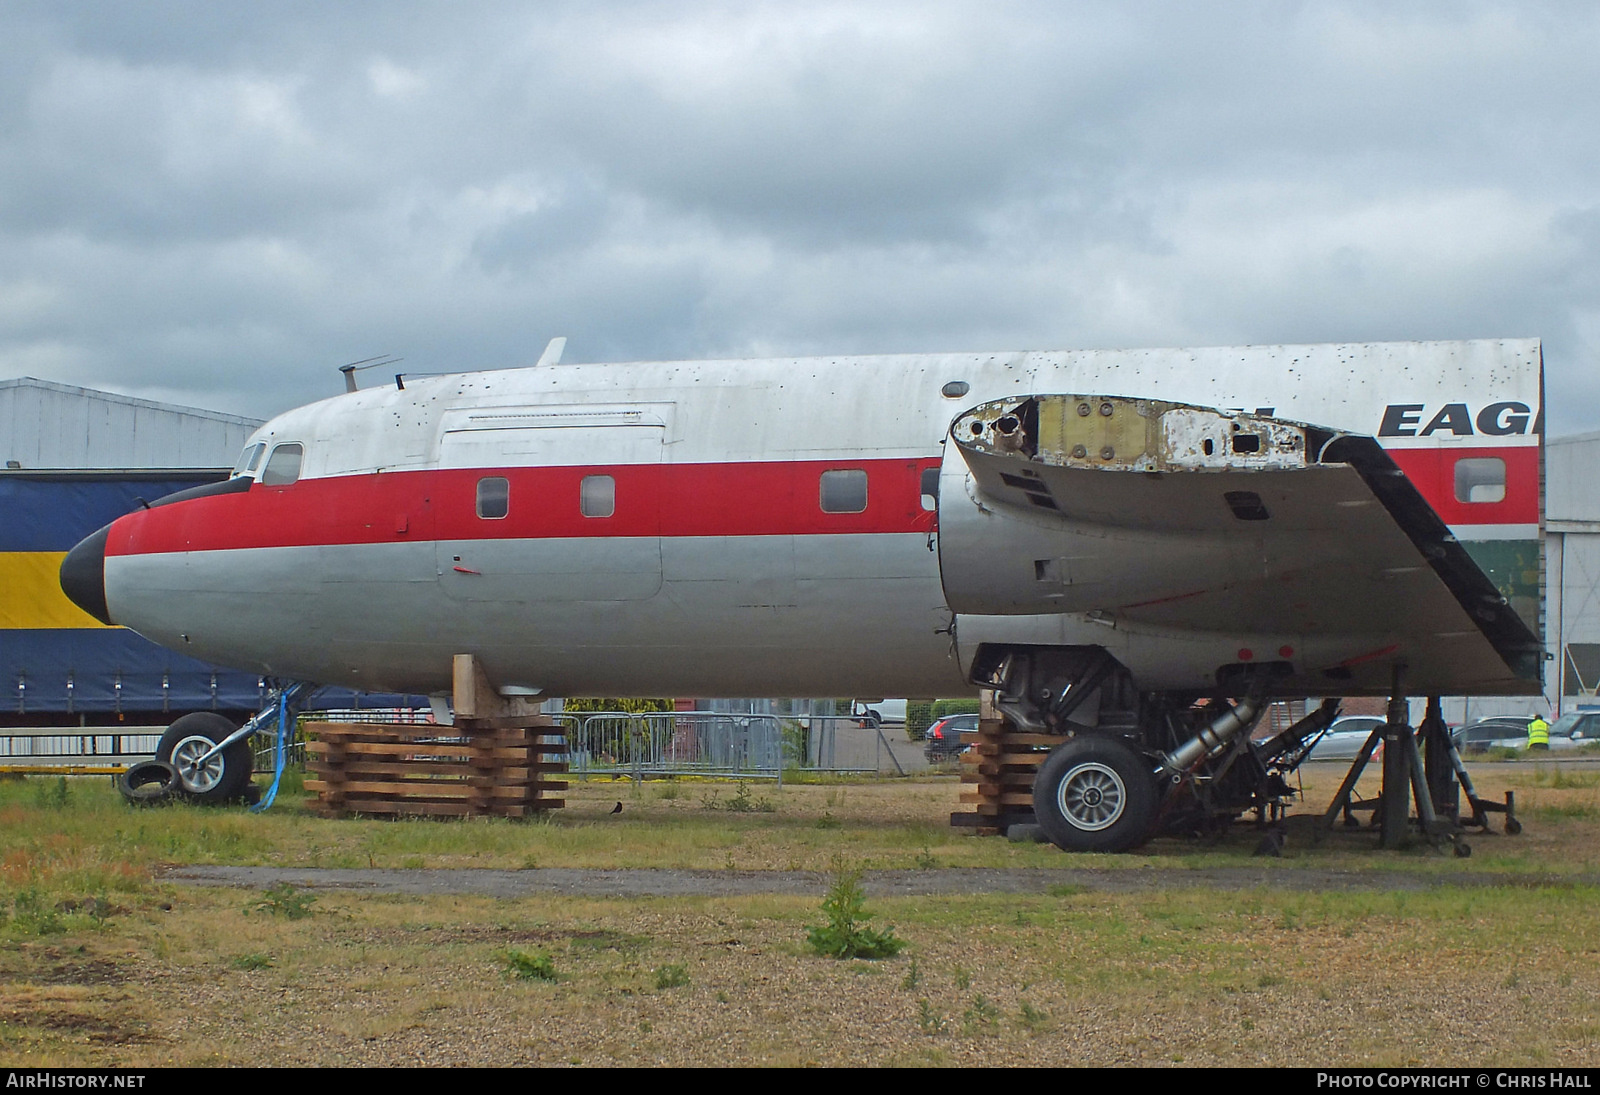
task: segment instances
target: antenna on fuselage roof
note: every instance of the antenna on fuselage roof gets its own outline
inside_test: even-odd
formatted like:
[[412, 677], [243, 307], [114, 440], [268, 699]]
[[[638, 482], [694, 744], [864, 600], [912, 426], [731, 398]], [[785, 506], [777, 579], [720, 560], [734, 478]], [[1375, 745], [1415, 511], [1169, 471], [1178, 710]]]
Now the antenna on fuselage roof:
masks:
[[566, 336], [559, 336], [551, 339], [535, 365], [534, 368], [558, 364], [563, 354], [567, 340]]
[[344, 375], [346, 392], [354, 392], [358, 390], [355, 374], [358, 371], [397, 363], [405, 359], [385, 354], [340, 366], [339, 371]]

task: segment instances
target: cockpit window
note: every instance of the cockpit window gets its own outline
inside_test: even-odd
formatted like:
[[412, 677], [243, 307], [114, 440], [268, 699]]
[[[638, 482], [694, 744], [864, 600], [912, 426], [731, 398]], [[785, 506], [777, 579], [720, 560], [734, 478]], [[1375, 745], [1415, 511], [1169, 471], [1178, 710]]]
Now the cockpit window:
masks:
[[289, 485], [297, 481], [300, 474], [303, 455], [303, 446], [299, 443], [286, 443], [278, 445], [273, 449], [260, 479], [261, 484], [265, 486]]
[[244, 475], [253, 474], [259, 465], [266, 446], [262, 443], [256, 443], [245, 448], [232, 472], [233, 477]]

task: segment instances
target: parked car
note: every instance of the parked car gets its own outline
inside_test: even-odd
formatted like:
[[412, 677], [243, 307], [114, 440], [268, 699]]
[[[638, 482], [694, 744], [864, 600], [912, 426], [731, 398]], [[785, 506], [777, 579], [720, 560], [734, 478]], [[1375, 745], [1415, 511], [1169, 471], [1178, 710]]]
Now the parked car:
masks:
[[1496, 748], [1520, 749], [1527, 745], [1527, 726], [1532, 716], [1501, 716], [1482, 719], [1458, 729], [1452, 733], [1452, 740], [1459, 752], [1463, 754], [1483, 753]]
[[[1370, 736], [1373, 730], [1384, 725], [1386, 720], [1382, 717], [1372, 716], [1345, 716], [1335, 720], [1313, 747], [1307, 759], [1316, 761], [1323, 760], [1349, 760], [1354, 758]], [[1373, 757], [1382, 756], [1381, 741]]]
[[1580, 711], [1566, 713], [1550, 725], [1550, 737], [1552, 748], [1556, 747], [1557, 738], [1560, 737], [1575, 747], [1600, 740], [1600, 711]]
[[957, 714], [943, 717], [930, 725], [925, 735], [925, 755], [931, 764], [958, 755], [966, 749], [960, 738], [961, 732], [977, 732], [980, 717], [976, 714]]
[[851, 706], [851, 714], [863, 728], [874, 726], [903, 726], [906, 720], [907, 706], [908, 701], [904, 699], [884, 699], [872, 701], [853, 700]]

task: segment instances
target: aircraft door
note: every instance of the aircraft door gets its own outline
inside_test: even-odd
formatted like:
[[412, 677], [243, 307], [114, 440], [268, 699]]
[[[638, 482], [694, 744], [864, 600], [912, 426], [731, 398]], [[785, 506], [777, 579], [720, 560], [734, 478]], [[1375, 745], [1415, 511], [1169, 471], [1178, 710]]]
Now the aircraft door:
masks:
[[442, 589], [451, 599], [520, 606], [643, 600], [655, 596], [662, 584], [658, 479], [665, 441], [667, 408], [538, 408], [470, 412], [472, 417], [446, 423], [440, 450], [443, 499], [438, 499], [437, 568]]

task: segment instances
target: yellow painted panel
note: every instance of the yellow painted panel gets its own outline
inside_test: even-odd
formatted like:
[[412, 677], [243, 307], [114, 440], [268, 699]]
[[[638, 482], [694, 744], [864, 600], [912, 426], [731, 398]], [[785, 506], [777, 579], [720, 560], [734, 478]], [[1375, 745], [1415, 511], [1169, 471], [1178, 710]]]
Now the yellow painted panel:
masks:
[[67, 552], [0, 552], [0, 629], [106, 628], [106, 626], [79, 608], [66, 597], [59, 584], [59, 568]]

